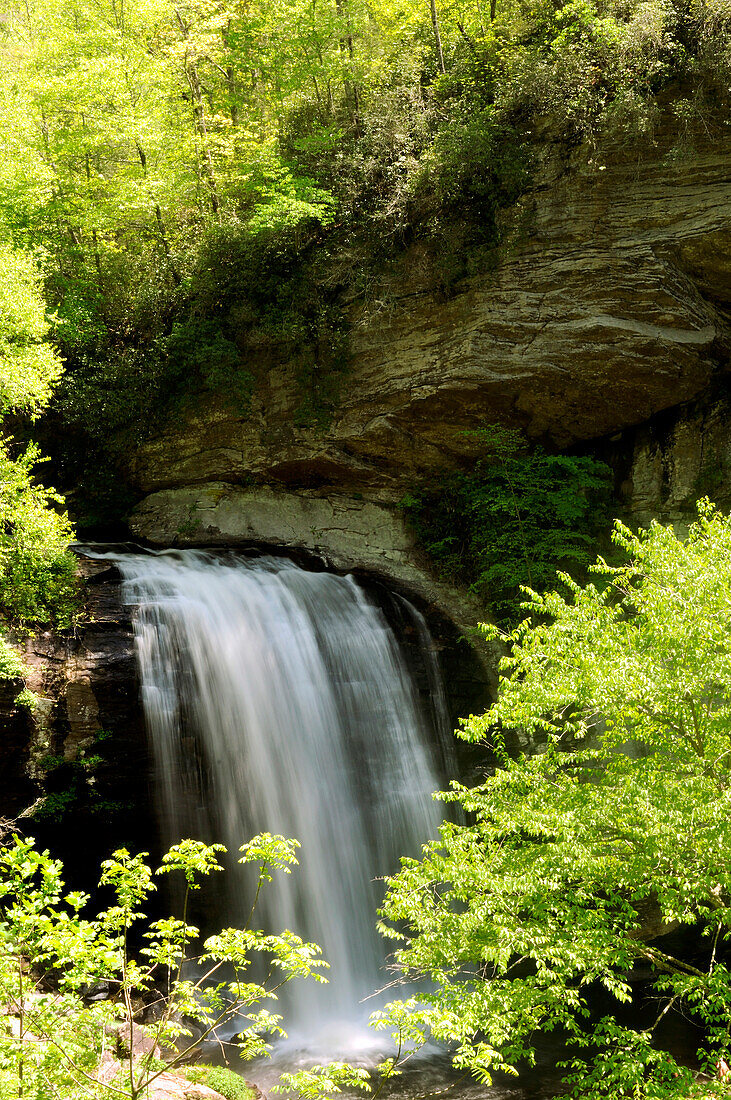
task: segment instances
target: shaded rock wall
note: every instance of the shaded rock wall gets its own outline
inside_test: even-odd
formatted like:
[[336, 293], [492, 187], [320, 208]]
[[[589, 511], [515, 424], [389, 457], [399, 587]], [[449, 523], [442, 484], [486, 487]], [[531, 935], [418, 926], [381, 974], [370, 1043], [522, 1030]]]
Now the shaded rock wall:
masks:
[[707, 496], [725, 510], [731, 508], [731, 384], [724, 382], [713, 387], [699, 399], [666, 412], [636, 430], [623, 433], [621, 439], [608, 445], [609, 457], [613, 454], [620, 477], [620, 499], [627, 519], [645, 526], [654, 518], [683, 527], [695, 514], [695, 501], [702, 496]]
[[130, 617], [119, 601], [119, 576], [104, 563], [81, 558], [80, 568], [85, 584], [88, 620], [77, 632], [61, 635], [50, 632], [16, 640], [31, 671], [27, 684], [40, 700], [32, 713], [25, 707], [1, 706], [0, 806], [2, 815], [12, 817], [35, 804], [35, 813], [22, 819], [22, 827], [63, 858], [72, 876], [79, 867], [92, 874], [114, 846], [148, 847], [153, 822], [148, 800], [150, 768], [139, 698], [139, 691]]
[[27, 707], [19, 706], [15, 700], [23, 686], [22, 681], [1, 681], [0, 686], [0, 818], [14, 818], [29, 806], [37, 795], [37, 788], [29, 769], [29, 757], [33, 734], [33, 725], [30, 712]]

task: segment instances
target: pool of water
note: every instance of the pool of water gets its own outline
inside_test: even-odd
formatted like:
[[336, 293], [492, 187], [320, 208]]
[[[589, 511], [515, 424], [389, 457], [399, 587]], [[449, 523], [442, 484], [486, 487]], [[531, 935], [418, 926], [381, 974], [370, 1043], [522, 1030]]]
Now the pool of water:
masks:
[[[377, 1089], [379, 1100], [430, 1100], [442, 1097], [446, 1100], [550, 1100], [561, 1092], [561, 1079], [554, 1062], [563, 1055], [563, 1050], [544, 1041], [538, 1053], [536, 1066], [527, 1068], [518, 1078], [497, 1073], [491, 1086], [482, 1084], [463, 1071], [455, 1070], [448, 1055], [435, 1047], [428, 1047], [405, 1063], [401, 1073]], [[311, 1042], [299, 1044], [295, 1037], [277, 1045], [271, 1058], [243, 1064], [239, 1062], [235, 1047], [220, 1046], [210, 1054], [213, 1060], [239, 1072], [267, 1095], [277, 1083], [282, 1073], [293, 1072], [332, 1061], [346, 1061], [356, 1066], [372, 1070], [379, 1061], [393, 1053], [381, 1036], [356, 1032], [349, 1035], [341, 1033], [336, 1037], [323, 1035], [319, 1044]], [[365, 1100], [370, 1094], [355, 1091], [342, 1096], [357, 1096]]]
[[[551, 1100], [565, 1093], [556, 1064], [567, 1056], [559, 1035], [544, 1034], [536, 1039], [536, 1066], [524, 1068], [518, 1078], [496, 1073], [490, 1086], [483, 1085], [469, 1074], [453, 1069], [449, 1055], [442, 1049], [429, 1045], [404, 1065], [402, 1073], [378, 1089], [378, 1100], [530, 1100]], [[345, 1025], [341, 1023], [298, 1038], [296, 1033], [275, 1045], [270, 1059], [241, 1064], [235, 1046], [224, 1044], [211, 1051], [211, 1056], [220, 1064], [226, 1063], [267, 1094], [278, 1083], [282, 1073], [293, 1072], [333, 1061], [342, 1061], [371, 1070], [381, 1061], [394, 1053], [387, 1037], [367, 1029], [364, 1024]], [[665, 1017], [657, 1035], [658, 1042], [682, 1064], [698, 1069], [696, 1053], [703, 1042], [702, 1033], [680, 1014], [672, 1012]], [[647, 1022], [644, 1018], [648, 1007], [657, 1008], [652, 1001], [629, 1012], [626, 1023], [636, 1026]], [[370, 1094], [361, 1092], [344, 1093], [343, 1097], [357, 1097], [366, 1100]]]

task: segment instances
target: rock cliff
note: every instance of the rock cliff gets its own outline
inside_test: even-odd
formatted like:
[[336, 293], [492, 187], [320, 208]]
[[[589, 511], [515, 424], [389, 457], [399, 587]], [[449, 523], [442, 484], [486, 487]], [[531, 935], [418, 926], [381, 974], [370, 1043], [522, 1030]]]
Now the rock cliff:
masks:
[[339, 569], [362, 568], [378, 573], [433, 602], [460, 624], [473, 623], [481, 611], [468, 597], [437, 583], [405, 528], [396, 504], [410, 486], [442, 469], [469, 460], [476, 446], [464, 431], [498, 421], [518, 428], [550, 447], [597, 449], [615, 460], [628, 509], [644, 519], [659, 506], [668, 462], [693, 481], [677, 428], [673, 457], [659, 457], [655, 421], [679, 423], [680, 409], [723, 393], [728, 365], [731, 288], [731, 137], [720, 135], [682, 157], [663, 136], [638, 159], [617, 149], [588, 163], [585, 148], [570, 155], [548, 148], [533, 189], [507, 217], [506, 241], [496, 264], [461, 282], [446, 296], [421, 252], [415, 247], [365, 305], [352, 305], [350, 362], [335, 415], [326, 431], [296, 427], [294, 411], [300, 398], [292, 364], [281, 364], [259, 377], [251, 415], [242, 418], [221, 402], [206, 402], [139, 451], [134, 460], [134, 478], [146, 496], [131, 519], [134, 532], [158, 544], [265, 542], [314, 550]]
[[[436, 642], [444, 650], [456, 714], [486, 702], [484, 667], [493, 681], [497, 654], [483, 649], [481, 673], [458, 646], [445, 618], [467, 634], [484, 613], [475, 598], [439, 581], [405, 525], [397, 503], [413, 485], [473, 458], [475, 443], [464, 431], [495, 422], [517, 427], [548, 447], [592, 450], [613, 464], [623, 511], [642, 523], [656, 516], [682, 524], [701, 492], [731, 506], [731, 375], [728, 371], [731, 324], [731, 138], [716, 138], [686, 158], [673, 158], [668, 140], [646, 151], [640, 161], [615, 153], [587, 165], [585, 151], [546, 150], [535, 186], [506, 218], [506, 241], [496, 262], [445, 292], [424, 253], [415, 247], [364, 303], [351, 303], [351, 354], [334, 417], [326, 430], [298, 427], [295, 412], [301, 399], [293, 363], [258, 371], [251, 415], [242, 416], [222, 401], [206, 400], [132, 457], [133, 476], [144, 497], [131, 518], [132, 532], [156, 545], [263, 545], [313, 553], [335, 569], [377, 576], [443, 614]], [[7, 815], [17, 813], [41, 793], [72, 792], [78, 805], [61, 805], [35, 824], [49, 834], [61, 813], [68, 849], [99, 834], [109, 844], [110, 822], [96, 831], [100, 813], [110, 819], [115, 838], [132, 844], [151, 827], [142, 810], [150, 768], [141, 723], [129, 620], [120, 605], [113, 570], [85, 561], [92, 620], [78, 637], [28, 639], [25, 649], [41, 704], [34, 720], [14, 703], [17, 685], [9, 685], [1, 701], [0, 796]], [[111, 733], [114, 750], [106, 754], [99, 739]]]
[[149, 835], [154, 828], [147, 796], [151, 769], [143, 723], [130, 617], [119, 597], [119, 576], [108, 564], [81, 557], [79, 566], [86, 590], [86, 620], [79, 630], [62, 635], [49, 632], [15, 640], [30, 671], [27, 683], [38, 699], [32, 710], [14, 703], [20, 685], [6, 682], [0, 704], [0, 804], [3, 816], [11, 818], [23, 812], [22, 827], [62, 857], [72, 878], [79, 865], [93, 874], [115, 844], [149, 848]]

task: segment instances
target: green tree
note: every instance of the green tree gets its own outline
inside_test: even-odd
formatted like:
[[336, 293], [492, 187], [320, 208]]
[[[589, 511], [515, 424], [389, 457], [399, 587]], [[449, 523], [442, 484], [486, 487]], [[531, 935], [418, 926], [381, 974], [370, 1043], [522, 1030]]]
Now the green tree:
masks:
[[70, 628], [78, 611], [78, 588], [76, 576], [76, 560], [69, 550], [73, 530], [64, 512], [60, 511], [62, 499], [55, 491], [36, 482], [31, 472], [39, 457], [38, 449], [31, 443], [16, 459], [9, 456], [5, 440], [0, 442], [0, 605], [7, 619], [16, 625], [27, 626], [53, 624], [62, 629]]
[[62, 373], [60, 360], [46, 339], [50, 326], [46, 318], [38, 273], [30, 256], [6, 246], [0, 246], [0, 265], [3, 275], [0, 291], [0, 417], [10, 412], [36, 415], [49, 401], [53, 385]]
[[[185, 839], [168, 851], [154, 874], [144, 857], [121, 849], [103, 863], [100, 885], [111, 891], [114, 902], [93, 920], [82, 915], [89, 896], [64, 892], [61, 864], [19, 836], [0, 851], [0, 991], [4, 1012], [0, 1028], [0, 1095], [36, 1100], [140, 1100], [163, 1071], [188, 1064], [193, 1053], [223, 1025], [235, 1021], [241, 1027], [237, 1045], [243, 1059], [268, 1053], [268, 1037], [284, 1034], [280, 1017], [266, 1007], [282, 986], [298, 976], [325, 982], [319, 948], [287, 930], [274, 934], [250, 927], [258, 897], [275, 873], [290, 873], [298, 842], [262, 833], [241, 847], [239, 863], [252, 864], [258, 871], [251, 914], [245, 928], [226, 928], [202, 941], [188, 914], [190, 896], [209, 875], [222, 869], [218, 861], [225, 848]], [[147, 921], [142, 910], [156, 889], [155, 875], [180, 874], [186, 883], [181, 915]], [[364, 1072], [337, 1065], [322, 1069], [332, 1087], [362, 1081]], [[249, 968], [255, 958], [264, 958], [269, 974], [264, 984], [254, 980]], [[90, 990], [101, 981], [110, 992], [107, 999], [87, 999]], [[122, 1051], [114, 1054], [113, 1035]]]
[[[455, 784], [442, 798], [462, 804], [470, 824], [447, 823], [420, 860], [408, 859], [389, 884], [381, 929], [396, 943], [395, 962], [401, 973], [433, 983], [433, 991], [391, 1006], [376, 1022], [378, 1027], [396, 1027], [408, 1045], [419, 1045], [429, 1035], [453, 1045], [454, 1061], [486, 1082], [497, 1068], [514, 1072], [521, 1061], [533, 1061], [535, 1035], [552, 1031], [567, 1042], [566, 1093], [585, 1100], [726, 1095], [720, 1082], [701, 1084], [657, 1042], [657, 1027], [673, 1007], [696, 1022], [705, 1036], [699, 1056], [708, 1073], [731, 1046], [731, 633], [731, 520], [702, 501], [697, 521], [684, 539], [657, 523], [636, 535], [618, 523], [613, 537], [628, 558], [617, 568], [598, 561], [595, 582], [580, 587], [564, 577], [568, 595], [527, 593], [526, 618], [509, 637], [498, 700], [486, 714], [466, 720], [461, 736], [498, 747], [517, 732], [529, 752], [504, 763], [476, 789]], [[621, 1009], [636, 997], [628, 973], [638, 962], [652, 973], [654, 1012], [641, 1024], [628, 1025]], [[695, 943], [692, 954], [674, 953], [658, 933], [685, 927]], [[599, 1015], [592, 1005], [598, 987], [617, 1005]]]
[[[0, 437], [0, 615], [16, 625], [51, 623], [68, 628], [77, 610], [75, 563], [68, 549], [73, 533], [57, 493], [34, 482], [32, 470], [39, 459], [38, 449], [30, 443], [20, 455], [10, 439]], [[0, 417], [18, 413], [33, 419], [48, 402], [62, 369], [60, 359], [46, 339], [49, 329], [37, 270], [30, 256], [3, 244], [0, 248], [0, 262], [4, 273], [0, 296]], [[14, 679], [23, 673], [23, 665], [7, 642], [0, 637], [0, 674]]]

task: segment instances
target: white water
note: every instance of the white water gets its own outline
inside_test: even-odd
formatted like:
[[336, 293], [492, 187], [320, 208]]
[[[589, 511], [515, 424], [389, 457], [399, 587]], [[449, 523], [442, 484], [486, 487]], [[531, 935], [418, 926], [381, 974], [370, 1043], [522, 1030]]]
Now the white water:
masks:
[[[233, 852], [254, 833], [265, 831], [298, 838], [301, 843], [300, 866], [290, 875], [279, 875], [263, 897], [259, 911], [260, 925], [274, 932], [286, 927], [321, 945], [331, 968], [328, 987], [307, 983], [280, 999], [288, 1030], [306, 1039], [342, 1023], [356, 1023], [369, 1013], [359, 1002], [390, 980], [384, 966], [384, 946], [374, 927], [381, 886], [372, 880], [396, 870], [400, 854], [418, 854], [420, 845], [436, 834], [441, 814], [430, 795], [443, 784], [434, 759], [439, 732], [433, 726], [444, 720], [443, 696], [433, 655], [424, 660], [435, 706], [422, 706], [403, 655], [383, 613], [353, 578], [305, 570], [287, 560], [267, 557], [248, 559], [189, 550], [113, 556], [124, 576], [124, 599], [135, 607], [135, 627], [145, 713], [155, 756], [164, 841], [188, 836], [221, 841]], [[250, 883], [239, 877], [216, 920], [233, 925], [249, 912]], [[402, 601], [423, 649], [428, 649], [429, 637], [422, 617]]]

